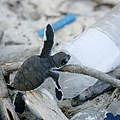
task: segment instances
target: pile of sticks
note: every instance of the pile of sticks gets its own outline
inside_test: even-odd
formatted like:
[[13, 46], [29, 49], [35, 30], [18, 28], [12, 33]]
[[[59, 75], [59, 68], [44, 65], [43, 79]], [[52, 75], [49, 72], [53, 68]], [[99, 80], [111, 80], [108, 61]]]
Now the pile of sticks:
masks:
[[[5, 64], [1, 65], [0, 68], [0, 120], [19, 120], [18, 116], [17, 115], [14, 110], [14, 108], [9, 97], [8, 92], [7, 86], [5, 81], [4, 77], [9, 75], [11, 72], [16, 71], [19, 69], [22, 63], [18, 62], [17, 63]], [[114, 75], [110, 73], [111, 74], [106, 74], [97, 70], [90, 68], [87, 67], [82, 65], [67, 65], [63, 67], [58, 70], [58, 71], [67, 72], [82, 74], [90, 76], [95, 78], [104, 82], [106, 82], [113, 86], [117, 88], [116, 90], [118, 90], [120, 87], [120, 80], [116, 78], [111, 76], [111, 75], [115, 76]], [[115, 69], [119, 71], [120, 69]]]

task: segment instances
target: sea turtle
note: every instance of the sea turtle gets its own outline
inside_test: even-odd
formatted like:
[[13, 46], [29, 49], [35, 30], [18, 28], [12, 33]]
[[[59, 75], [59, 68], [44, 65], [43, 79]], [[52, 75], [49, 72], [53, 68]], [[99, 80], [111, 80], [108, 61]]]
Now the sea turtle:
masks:
[[55, 86], [56, 99], [61, 100], [63, 95], [61, 88], [58, 81], [59, 77], [59, 73], [54, 71], [52, 68], [56, 67], [58, 68], [63, 66], [69, 61], [70, 57], [71, 56], [63, 52], [56, 53], [55, 55], [51, 56], [51, 52], [54, 42], [54, 33], [51, 25], [49, 23], [46, 28], [46, 33], [45, 31], [46, 37], [46, 41], [44, 41], [44, 46], [40, 55], [34, 55], [27, 59], [21, 66], [16, 75], [14, 79], [13, 87], [18, 90], [23, 91], [29, 91], [34, 89], [40, 86], [48, 77], [52, 77], [56, 85]]
[[[16, 75], [13, 83], [11, 88], [11, 86], [7, 86], [11, 89], [14, 89], [22, 91], [29, 91], [34, 89], [40, 86], [48, 77], [52, 77], [54, 81], [55, 85], [55, 89], [56, 97], [58, 100], [61, 100], [63, 96], [63, 94], [60, 86], [58, 81], [59, 77], [59, 73], [54, 70], [56, 69], [52, 69], [56, 67], [58, 68], [64, 66], [69, 61], [70, 57], [71, 56], [63, 52], [56, 53], [55, 55], [51, 56], [51, 52], [54, 42], [54, 33], [51, 25], [49, 23], [46, 28], [45, 34], [46, 36], [46, 41], [44, 41], [44, 46], [40, 55], [34, 55], [29, 58], [26, 60], [24, 62], [21, 66]], [[22, 99], [22, 93], [18, 92], [14, 101], [15, 109], [16, 112], [21, 113], [24, 111], [25, 105], [23, 100]]]

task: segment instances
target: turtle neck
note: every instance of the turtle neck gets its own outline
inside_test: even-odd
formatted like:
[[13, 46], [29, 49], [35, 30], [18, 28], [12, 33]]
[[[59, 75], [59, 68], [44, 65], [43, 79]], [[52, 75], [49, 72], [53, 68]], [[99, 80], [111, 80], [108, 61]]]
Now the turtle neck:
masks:
[[54, 61], [52, 56], [49, 56], [48, 59], [51, 67], [56, 67], [56, 65]]

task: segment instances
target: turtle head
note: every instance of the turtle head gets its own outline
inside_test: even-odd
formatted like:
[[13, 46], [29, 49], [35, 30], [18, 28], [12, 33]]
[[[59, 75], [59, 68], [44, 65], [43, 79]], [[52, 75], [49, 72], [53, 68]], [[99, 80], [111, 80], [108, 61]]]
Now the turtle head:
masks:
[[63, 52], [60, 52], [52, 56], [54, 62], [56, 67], [58, 68], [63, 66], [68, 63], [69, 60], [71, 56]]

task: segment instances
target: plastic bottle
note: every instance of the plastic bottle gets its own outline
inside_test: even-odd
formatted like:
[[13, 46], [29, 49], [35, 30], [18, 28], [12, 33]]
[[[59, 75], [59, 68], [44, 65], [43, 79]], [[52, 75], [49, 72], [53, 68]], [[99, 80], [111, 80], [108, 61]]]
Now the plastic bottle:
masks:
[[89, 67], [99, 70], [103, 72], [108, 72], [112, 70], [118, 66], [119, 64], [120, 66], [120, 28], [120, 4], [113, 8], [112, 11], [99, 20], [96, 24], [93, 25], [89, 28], [84, 31], [82, 35], [79, 36], [70, 42], [65, 45], [65, 51], [66, 51], [73, 56], [74, 60], [71, 61], [74, 63], [78, 62], [76, 63], [80, 64], [80, 63]]

